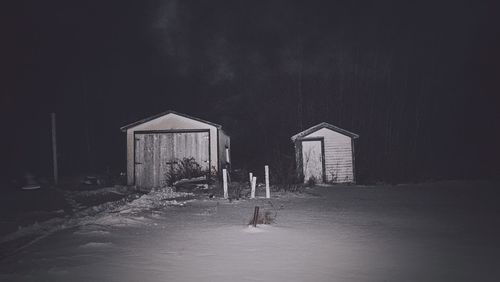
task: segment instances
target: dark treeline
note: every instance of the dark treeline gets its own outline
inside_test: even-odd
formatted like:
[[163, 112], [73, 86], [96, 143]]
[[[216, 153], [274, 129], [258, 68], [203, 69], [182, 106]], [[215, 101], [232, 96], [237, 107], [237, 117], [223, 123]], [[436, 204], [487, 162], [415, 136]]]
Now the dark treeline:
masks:
[[[97, 10], [89, 2], [73, 8], [65, 4], [39, 7], [35, 3], [23, 9], [27, 21], [23, 26], [27, 36], [21, 37], [21, 51], [16, 51], [30, 68], [20, 71], [20, 78], [6, 88], [15, 94], [5, 99], [22, 122], [35, 119], [48, 126], [48, 112], [57, 111], [61, 120], [61, 155], [69, 171], [100, 169], [109, 166], [122, 169], [124, 165], [125, 138], [117, 129], [124, 124], [169, 109], [176, 110], [222, 124], [232, 138], [233, 167], [253, 168], [267, 163], [284, 166], [293, 160], [292, 135], [317, 123], [325, 121], [359, 134], [356, 144], [356, 162], [358, 177], [361, 181], [418, 181], [434, 179], [498, 177], [500, 152], [498, 87], [499, 69], [499, 22], [494, 16], [494, 2], [440, 1], [402, 3], [398, 1], [265, 1], [261, 3], [238, 1], [170, 1], [100, 4]], [[21, 143], [14, 141], [12, 146], [32, 146], [25, 132]], [[10, 149], [10, 159], [18, 159], [19, 155]], [[34, 13], [37, 7], [47, 14]], [[22, 106], [31, 101], [37, 106]], [[47, 115], [47, 123], [38, 118]]]

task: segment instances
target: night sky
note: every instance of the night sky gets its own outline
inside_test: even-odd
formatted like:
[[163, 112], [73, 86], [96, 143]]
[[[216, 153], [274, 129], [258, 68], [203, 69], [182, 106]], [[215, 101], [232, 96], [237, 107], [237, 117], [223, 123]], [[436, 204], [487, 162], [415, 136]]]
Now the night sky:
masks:
[[104, 170], [123, 171], [125, 166], [125, 136], [119, 129], [122, 125], [168, 110], [174, 110], [221, 124], [232, 137], [233, 168], [251, 168], [257, 166], [286, 167], [294, 160], [290, 136], [317, 123], [325, 121], [360, 135], [356, 143], [356, 161], [358, 180], [365, 182], [381, 181], [400, 182], [460, 178], [498, 178], [500, 174], [500, 19], [497, 1], [184, 1], [169, 0], [146, 1], [20, 1], [3, 8], [1, 106], [3, 129], [1, 145], [4, 174], [11, 175], [30, 170], [49, 177], [51, 168], [50, 127], [50, 112], [57, 112], [60, 168], [63, 175]]

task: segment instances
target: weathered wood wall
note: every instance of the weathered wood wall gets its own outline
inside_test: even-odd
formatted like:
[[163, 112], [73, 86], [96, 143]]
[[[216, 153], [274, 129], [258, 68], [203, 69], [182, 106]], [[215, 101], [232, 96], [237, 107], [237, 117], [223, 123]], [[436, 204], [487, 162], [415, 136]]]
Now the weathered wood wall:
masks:
[[181, 133], [157, 133], [135, 134], [135, 182], [137, 186], [144, 188], [162, 187], [167, 184], [167, 175], [173, 166], [181, 160], [185, 158], [193, 158], [204, 170], [208, 170], [209, 166], [209, 147], [208, 132], [185, 132]]
[[157, 118], [127, 129], [127, 181], [128, 185], [134, 185], [134, 141], [134, 132], [141, 131], [155, 131], [178, 130], [200, 130], [202, 129], [209, 130], [210, 150], [210, 167], [218, 168], [218, 164], [219, 162], [217, 152], [217, 129], [215, 126], [171, 113]]

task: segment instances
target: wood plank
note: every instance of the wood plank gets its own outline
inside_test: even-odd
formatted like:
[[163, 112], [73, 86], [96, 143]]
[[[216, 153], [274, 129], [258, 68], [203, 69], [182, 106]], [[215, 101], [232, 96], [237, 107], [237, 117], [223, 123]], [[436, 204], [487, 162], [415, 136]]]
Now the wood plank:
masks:
[[185, 158], [193, 157], [205, 170], [209, 168], [208, 158], [209, 152], [208, 132], [188, 132], [184, 133], [158, 133], [136, 134], [136, 140], [135, 159], [139, 164], [135, 165], [136, 185], [144, 188], [161, 187], [166, 184], [166, 177], [173, 164], [174, 161], [179, 161]]
[[152, 181], [151, 181], [153, 170], [153, 159], [152, 155], [154, 142], [151, 134], [145, 134], [144, 151], [144, 160], [143, 165], [144, 169], [143, 174], [143, 187], [146, 188], [151, 188], [152, 186]]
[[160, 182], [161, 174], [161, 155], [160, 138], [160, 134], [154, 134], [154, 169], [155, 173], [154, 178], [154, 187], [159, 187], [161, 186]]
[[135, 156], [134, 160], [135, 162], [134, 166], [135, 180], [135, 185], [139, 186], [140, 188], [143, 184], [143, 173], [144, 169], [142, 164], [144, 161], [144, 135], [136, 135], [134, 140], [135, 144], [135, 153], [134, 151]]
[[166, 158], [167, 154], [167, 134], [161, 134], [157, 137], [159, 137], [158, 146], [159, 146], [158, 151], [159, 149], [159, 184], [161, 187], [165, 187], [167, 183], [166, 182], [166, 174], [167, 162]]
[[201, 135], [201, 141], [203, 145], [201, 148], [202, 150], [200, 155], [201, 157], [202, 162], [204, 165], [204, 169], [211, 169], [211, 165], [209, 162], [210, 159], [209, 154], [209, 149], [210, 143], [209, 132], [206, 132]]

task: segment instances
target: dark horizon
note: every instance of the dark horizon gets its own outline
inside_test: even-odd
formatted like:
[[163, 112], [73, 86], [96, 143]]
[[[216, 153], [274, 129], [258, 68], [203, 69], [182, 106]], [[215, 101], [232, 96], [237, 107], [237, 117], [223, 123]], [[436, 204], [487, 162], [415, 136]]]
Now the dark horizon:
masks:
[[286, 166], [294, 158], [290, 137], [304, 129], [324, 121], [359, 134], [356, 144], [356, 163], [358, 179], [361, 183], [377, 181], [400, 182], [445, 179], [497, 179], [500, 175], [500, 105], [498, 80], [500, 76], [500, 20], [497, 16], [498, 4], [494, 1], [423, 1], [415, 2], [385, 1], [373, 3], [366, 1], [288, 1], [254, 2], [230, 1], [205, 2], [168, 0], [164, 1], [111, 1], [51, 2], [25, 1], [6, 8], [7, 33], [2, 48], [4, 67], [1, 102], [5, 128], [1, 144], [6, 160], [3, 171], [10, 176], [28, 170], [51, 177], [50, 112], [57, 113], [60, 170], [62, 175], [88, 171], [125, 170], [125, 135], [118, 129], [124, 125], [170, 109], [218, 123], [231, 135], [233, 168], [252, 168], [266, 164]]

